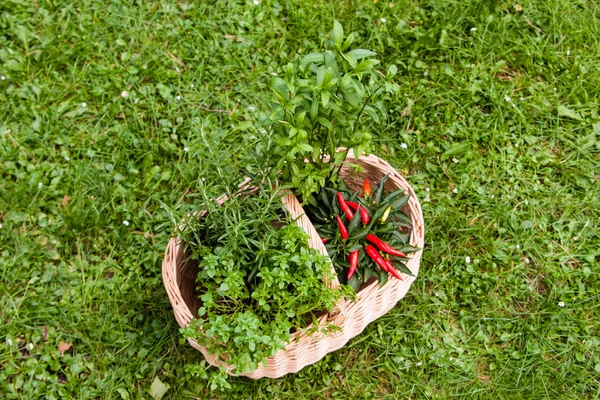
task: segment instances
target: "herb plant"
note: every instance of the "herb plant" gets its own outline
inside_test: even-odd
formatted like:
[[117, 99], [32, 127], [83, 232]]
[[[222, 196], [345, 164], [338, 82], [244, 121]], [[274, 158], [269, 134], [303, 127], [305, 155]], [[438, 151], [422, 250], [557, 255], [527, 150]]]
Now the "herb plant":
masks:
[[326, 186], [335, 186], [339, 181], [337, 173], [348, 152], [338, 152], [339, 148], [354, 149], [355, 154], [369, 153], [371, 146], [372, 133], [368, 130], [373, 121], [377, 123], [386, 112], [381, 96], [384, 91], [395, 93], [399, 87], [390, 81], [397, 72], [397, 66], [391, 65], [385, 74], [376, 69], [380, 61], [374, 58], [375, 52], [364, 49], [350, 49], [356, 37], [353, 33], [345, 37], [341, 24], [335, 20], [331, 40], [323, 41], [324, 50], [299, 57], [285, 66], [283, 78], [275, 78], [272, 85], [275, 99], [270, 115], [263, 115], [263, 126], [272, 127], [274, 144], [270, 151], [280, 157], [275, 169], [281, 172], [282, 181], [289, 182], [305, 203], [317, 204], [314, 195]]
[[[237, 374], [254, 370], [268, 357], [275, 354], [289, 343], [295, 330], [306, 328], [314, 321], [317, 313], [332, 309], [344, 292], [328, 287], [325, 283], [333, 270], [327, 258], [308, 246], [308, 236], [288, 215], [281, 201], [285, 186], [270, 180], [263, 160], [256, 159], [247, 161], [255, 165], [253, 181], [240, 185], [240, 174], [227, 162], [232, 156], [223, 143], [211, 142], [208, 146], [212, 155], [211, 166], [199, 181], [197, 201], [188, 211], [201, 209], [203, 212], [184, 216], [186, 222], [179, 230], [179, 235], [186, 245], [186, 251], [191, 259], [198, 261], [197, 289], [201, 303], [197, 319], [181, 331], [184, 337], [194, 339], [220, 360], [235, 367], [231, 372]], [[225, 369], [210, 376], [215, 387], [227, 386]], [[187, 371], [203, 376], [204, 368], [191, 364]], [[329, 329], [315, 324], [312, 329]]]

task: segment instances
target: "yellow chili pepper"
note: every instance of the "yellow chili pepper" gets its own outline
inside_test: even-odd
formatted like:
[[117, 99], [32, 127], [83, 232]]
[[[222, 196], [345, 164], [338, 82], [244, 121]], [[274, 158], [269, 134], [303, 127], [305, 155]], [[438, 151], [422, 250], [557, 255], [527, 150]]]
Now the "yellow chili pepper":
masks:
[[381, 218], [381, 223], [384, 223], [387, 219], [391, 210], [391, 206], [388, 206], [383, 215]]

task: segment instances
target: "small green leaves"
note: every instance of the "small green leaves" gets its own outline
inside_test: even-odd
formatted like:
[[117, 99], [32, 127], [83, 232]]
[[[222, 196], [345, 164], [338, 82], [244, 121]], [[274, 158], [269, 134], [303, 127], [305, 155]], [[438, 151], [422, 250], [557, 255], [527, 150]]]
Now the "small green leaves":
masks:
[[347, 50], [356, 36], [351, 33], [344, 42], [344, 30], [339, 22], [335, 20], [332, 33], [334, 47], [329, 41], [324, 51], [309, 53], [285, 68], [285, 79], [276, 78], [273, 82], [275, 108], [271, 115], [274, 130], [273, 141], [277, 146], [272, 148], [272, 157], [287, 160], [287, 167], [283, 166], [283, 178], [292, 185], [305, 202], [326, 185], [337, 182], [336, 171], [345, 158], [345, 154], [335, 154], [338, 148], [352, 148], [360, 152], [369, 151], [371, 136], [360, 133], [366, 125], [380, 122], [380, 114], [386, 112], [379, 98], [385, 90], [392, 93], [394, 86], [389, 80], [398, 69], [394, 66], [389, 69], [389, 76], [385, 80], [373, 70], [380, 60], [372, 58], [377, 53], [364, 49]]

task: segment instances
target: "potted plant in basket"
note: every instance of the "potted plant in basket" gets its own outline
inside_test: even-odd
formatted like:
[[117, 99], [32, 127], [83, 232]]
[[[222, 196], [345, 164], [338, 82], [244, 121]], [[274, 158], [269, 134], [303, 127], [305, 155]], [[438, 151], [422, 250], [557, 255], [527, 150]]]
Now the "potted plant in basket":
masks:
[[[385, 94], [394, 94], [399, 87], [391, 81], [398, 69], [391, 65], [384, 74], [378, 70], [374, 52], [362, 49], [351, 49], [355, 35], [345, 37], [341, 25], [335, 21], [332, 38], [324, 43], [325, 51], [298, 57], [285, 67], [283, 77], [273, 80], [274, 101], [269, 112], [261, 115], [256, 146], [243, 168], [244, 182], [229, 177], [242, 177], [236, 166], [229, 163], [225, 146], [217, 141], [206, 144], [214, 156], [198, 191], [201, 205], [179, 225], [178, 236], [170, 241], [163, 264], [163, 278], [184, 337], [204, 354], [209, 364], [220, 366], [221, 373], [212, 376], [214, 386], [226, 386], [225, 373], [254, 377], [275, 377], [298, 370], [340, 347], [363, 330], [366, 325], [392, 308], [405, 294], [418, 270], [424, 232], [420, 206], [409, 185], [388, 163], [374, 156], [362, 155], [370, 150], [372, 135], [368, 129], [386, 114], [382, 99]], [[188, 371], [204, 377], [204, 366], [194, 365]]]

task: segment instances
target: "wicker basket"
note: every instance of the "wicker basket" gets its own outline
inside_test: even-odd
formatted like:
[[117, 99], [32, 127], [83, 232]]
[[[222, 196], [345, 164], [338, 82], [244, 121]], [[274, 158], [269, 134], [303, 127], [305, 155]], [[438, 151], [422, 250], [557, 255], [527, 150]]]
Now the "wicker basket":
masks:
[[[287, 345], [286, 349], [267, 359], [266, 365], [260, 365], [258, 369], [242, 375], [255, 379], [264, 377], [277, 378], [289, 373], [294, 373], [306, 366], [317, 362], [327, 354], [341, 348], [352, 338], [361, 333], [368, 324], [388, 312], [398, 301], [404, 297], [418, 273], [422, 250], [409, 255], [410, 259], [406, 264], [415, 277], [405, 276], [403, 281], [391, 279], [381, 289], [376, 281], [360, 290], [355, 301], [342, 300], [334, 313], [322, 315], [320, 323], [327, 321], [341, 327], [340, 331], [330, 334], [315, 333], [309, 337], [302, 331], [294, 332], [292, 341]], [[197, 262], [185, 261], [184, 244], [172, 237], [167, 246], [162, 266], [163, 281], [179, 325], [185, 328], [197, 314], [200, 304], [196, 290]], [[412, 220], [413, 228], [409, 244], [422, 248], [424, 244], [424, 224], [421, 207], [414, 192], [405, 179], [386, 162], [373, 155], [359, 157], [358, 161], [350, 151], [340, 174], [352, 190], [358, 191], [366, 177], [373, 182], [377, 182], [389, 173], [389, 177], [386, 183], [385, 191], [401, 189], [411, 193], [410, 201], [404, 206], [404, 210]], [[284, 197], [284, 202], [291, 215], [298, 218], [298, 223], [310, 236], [309, 245], [327, 256], [326, 250], [310, 220], [305, 216], [302, 207], [292, 194]], [[210, 364], [216, 366], [223, 365], [212, 355], [207, 353], [206, 349], [192, 339], [188, 339], [191, 345], [202, 353]], [[354, 174], [349, 164], [358, 162], [365, 172]], [[330, 287], [339, 285], [336, 277], [334, 282], [330, 282]]]

